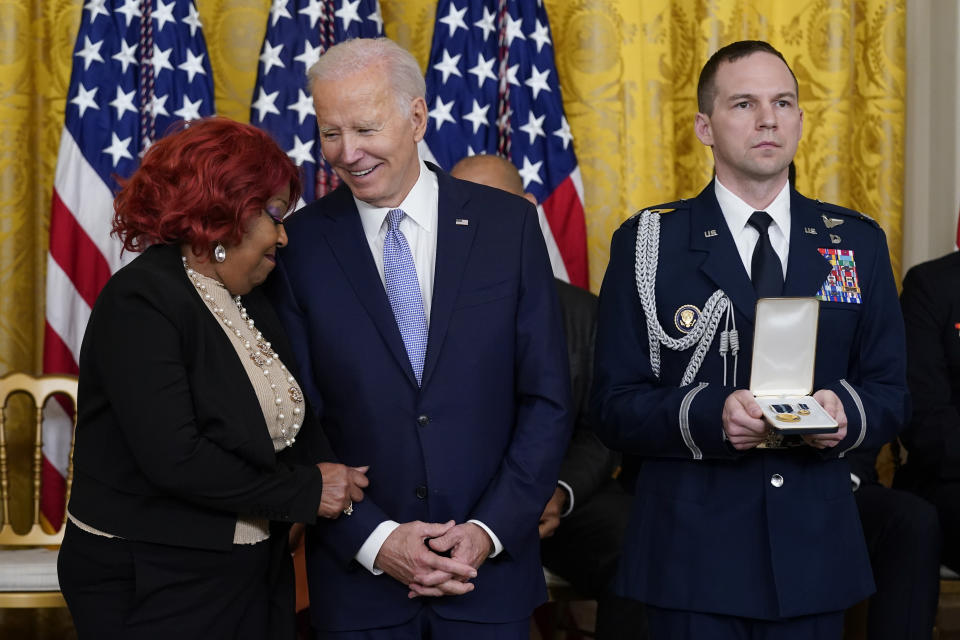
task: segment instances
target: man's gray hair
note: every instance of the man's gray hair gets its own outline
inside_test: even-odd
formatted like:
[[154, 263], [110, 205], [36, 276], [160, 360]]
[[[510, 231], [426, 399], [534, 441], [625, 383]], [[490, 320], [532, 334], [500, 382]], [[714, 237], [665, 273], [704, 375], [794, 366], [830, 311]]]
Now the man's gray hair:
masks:
[[396, 96], [400, 111], [409, 116], [412, 101], [417, 98], [425, 98], [426, 89], [424, 77], [416, 60], [409, 52], [393, 41], [384, 37], [378, 38], [357, 38], [341, 42], [326, 50], [316, 63], [311, 66], [307, 73], [309, 90], [313, 92], [318, 85], [326, 81], [343, 79], [376, 64], [381, 63], [386, 66], [386, 75]]

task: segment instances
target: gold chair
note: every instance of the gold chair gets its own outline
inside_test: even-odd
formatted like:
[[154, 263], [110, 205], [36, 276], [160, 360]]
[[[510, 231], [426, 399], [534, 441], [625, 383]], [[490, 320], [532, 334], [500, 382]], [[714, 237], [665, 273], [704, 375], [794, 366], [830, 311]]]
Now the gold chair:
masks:
[[[0, 608], [37, 608], [66, 606], [56, 579], [57, 548], [61, 544], [63, 536], [63, 522], [56, 533], [46, 533], [40, 522], [40, 506], [43, 430], [43, 406], [52, 394], [68, 395], [76, 408], [77, 377], [61, 375], [47, 375], [36, 377], [22, 373], [12, 373], [0, 378], [0, 502], [4, 516], [0, 524], [0, 567], [5, 569], [0, 575]], [[18, 393], [27, 393], [35, 403], [35, 436], [32, 447], [32, 526], [25, 534], [14, 532], [10, 516], [11, 503], [7, 443], [7, 404], [9, 397]], [[70, 453], [66, 483], [66, 498], [69, 499], [72, 481], [73, 434], [71, 432]]]
[[940, 571], [940, 590], [936, 623], [933, 636], [935, 640], [954, 640], [960, 637], [960, 576], [942, 564]]

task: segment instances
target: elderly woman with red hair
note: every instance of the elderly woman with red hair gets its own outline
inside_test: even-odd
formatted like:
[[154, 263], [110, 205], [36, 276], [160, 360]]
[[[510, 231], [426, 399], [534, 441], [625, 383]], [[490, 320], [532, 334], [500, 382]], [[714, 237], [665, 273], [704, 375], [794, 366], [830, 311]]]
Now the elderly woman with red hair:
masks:
[[107, 282], [92, 311], [82, 345], [73, 488], [59, 564], [60, 584], [81, 638], [292, 638], [294, 634], [293, 578], [287, 540], [290, 523], [349, 515], [367, 483], [365, 470], [334, 463], [328, 445], [289, 368], [294, 359], [273, 309], [258, 288], [275, 266], [275, 250], [288, 242], [282, 220], [300, 195], [297, 169], [264, 131], [222, 118], [197, 121], [155, 143], [115, 199], [114, 231], [128, 250], [142, 253]]

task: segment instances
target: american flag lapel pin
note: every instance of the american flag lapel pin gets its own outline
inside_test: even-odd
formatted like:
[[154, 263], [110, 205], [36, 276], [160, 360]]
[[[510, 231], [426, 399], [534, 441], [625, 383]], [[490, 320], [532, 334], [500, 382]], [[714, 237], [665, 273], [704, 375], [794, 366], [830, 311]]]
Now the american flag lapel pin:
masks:
[[468, 226], [469, 224], [469, 220], [464, 218], [456, 218], [455, 223], [456, 225], [463, 226]]

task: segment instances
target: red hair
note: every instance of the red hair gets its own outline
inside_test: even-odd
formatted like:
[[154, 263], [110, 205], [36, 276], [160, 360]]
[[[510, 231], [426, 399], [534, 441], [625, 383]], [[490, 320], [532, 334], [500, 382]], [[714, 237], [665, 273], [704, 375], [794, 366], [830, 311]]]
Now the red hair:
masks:
[[189, 243], [197, 255], [208, 254], [212, 246], [219, 242], [229, 246], [240, 242], [248, 221], [262, 210], [270, 197], [289, 185], [291, 206], [298, 200], [301, 190], [299, 170], [266, 132], [252, 126], [221, 117], [213, 117], [192, 122], [185, 128], [156, 141], [145, 154], [139, 167], [129, 179], [119, 181], [122, 187], [114, 202], [113, 233], [122, 240], [125, 250], [140, 251], [153, 244]]

